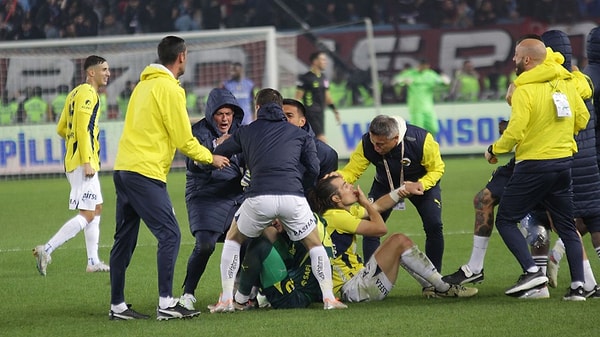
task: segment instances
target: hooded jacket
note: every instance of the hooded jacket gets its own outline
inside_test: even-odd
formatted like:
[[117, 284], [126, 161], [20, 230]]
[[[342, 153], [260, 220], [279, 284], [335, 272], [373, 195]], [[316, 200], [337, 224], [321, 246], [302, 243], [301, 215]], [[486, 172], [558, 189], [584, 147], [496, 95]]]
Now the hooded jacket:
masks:
[[586, 107], [590, 113], [590, 118], [586, 127], [575, 136], [575, 140], [577, 144], [578, 152], [573, 155], [572, 169], [574, 216], [579, 217], [596, 216], [600, 215], [600, 172], [597, 165], [596, 140], [595, 130], [596, 120], [594, 109], [591, 98], [592, 88], [590, 79], [585, 75], [578, 71], [572, 71], [571, 66], [572, 50], [569, 38], [567, 34], [559, 30], [551, 30], [546, 32], [541, 36], [546, 46], [563, 55], [565, 60], [562, 65], [576, 76], [577, 86], [580, 93], [585, 100]]
[[[592, 29], [587, 36], [587, 53], [588, 63], [583, 72], [591, 78], [594, 90], [592, 102], [595, 110], [595, 115], [600, 112], [600, 87], [600, 26]], [[598, 155], [597, 159], [600, 166], [600, 128], [595, 124], [596, 147]]]
[[[185, 193], [190, 229], [192, 234], [199, 230], [208, 230], [216, 232], [225, 232], [229, 226], [233, 215], [243, 200], [243, 189], [240, 182], [243, 175], [244, 163], [241, 155], [233, 155], [230, 159], [230, 166], [219, 170], [208, 164], [195, 163], [190, 158], [186, 158], [186, 188]], [[221, 108], [226, 105], [232, 108], [234, 115], [228, 133], [232, 133], [240, 127], [244, 116], [244, 112], [231, 92], [226, 89], [217, 88], [211, 91], [207, 100], [205, 117], [192, 126], [192, 132], [199, 142], [210, 150], [214, 152], [216, 139], [222, 136], [213, 118], [214, 114]]]
[[257, 120], [233, 133], [231, 137], [216, 148], [214, 153], [228, 157], [241, 152], [246, 160], [247, 166], [253, 176], [245, 192], [246, 197], [251, 197], [259, 195], [289, 195], [304, 196], [303, 187], [303, 171], [306, 180], [315, 180], [319, 173], [319, 162], [313, 138], [305, 131], [289, 123], [280, 105], [273, 103], [269, 103], [260, 107], [257, 114]]
[[171, 72], [165, 66], [158, 64], [150, 64], [141, 72], [140, 81], [136, 86], [131, 96], [115, 161], [114, 170], [122, 170], [135, 172], [147, 177], [165, 182], [175, 154], [176, 149], [180, 150], [183, 154], [199, 162], [208, 164], [212, 163], [212, 154], [208, 149], [200, 145], [193, 135], [186, 107], [185, 91]]
[[[230, 160], [230, 166], [224, 168], [220, 170], [209, 164], [194, 163], [190, 158], [186, 158], [186, 199], [198, 197], [215, 198], [236, 198], [242, 194], [242, 187], [240, 181], [243, 175], [244, 164], [241, 155], [234, 155]], [[244, 116], [244, 112], [231, 92], [226, 89], [217, 88], [210, 92], [206, 106], [206, 110], [205, 117], [192, 126], [192, 132], [201, 144], [213, 152], [215, 148], [215, 140], [223, 135], [218, 129], [213, 117], [216, 111], [226, 105], [232, 108], [234, 114], [230, 128], [228, 133], [231, 134], [240, 127]]]
[[[547, 47], [547, 55], [544, 62], [531, 69], [520, 74], [514, 81], [516, 88], [512, 97], [512, 110], [510, 118], [510, 122], [502, 135], [493, 145], [493, 152], [498, 154], [511, 152], [516, 146], [515, 155], [517, 163], [524, 160], [549, 160], [569, 158], [577, 151], [577, 146], [573, 135], [585, 128], [589, 119], [589, 114], [579, 92], [575, 86], [574, 76], [561, 65], [564, 61], [564, 57], [559, 53]], [[569, 102], [572, 117], [566, 117], [558, 118], [552, 95], [557, 91], [565, 94]], [[535, 169], [554, 169], [546, 165]]]

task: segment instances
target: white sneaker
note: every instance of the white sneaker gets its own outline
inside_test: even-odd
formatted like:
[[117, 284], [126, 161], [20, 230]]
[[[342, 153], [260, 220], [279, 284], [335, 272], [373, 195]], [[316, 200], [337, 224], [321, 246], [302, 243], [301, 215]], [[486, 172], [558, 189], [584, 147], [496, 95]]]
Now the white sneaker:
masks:
[[547, 286], [542, 286], [544, 287], [541, 287], [530, 289], [526, 291], [521, 295], [517, 298], [524, 299], [541, 299], [550, 298], [550, 296], [549, 291]]
[[196, 303], [196, 299], [193, 294], [185, 293], [179, 299], [179, 303], [184, 307], [189, 310], [195, 310], [194, 305], [195, 301]]
[[87, 265], [86, 272], [92, 273], [97, 272], [108, 272], [110, 271], [110, 267], [102, 261], [98, 263], [93, 265]]
[[52, 260], [50, 254], [49, 254], [44, 250], [44, 246], [42, 245], [37, 245], [33, 250], [33, 256], [35, 257], [36, 261], [36, 266], [39, 272], [42, 276], [46, 276], [46, 273], [47, 265], [51, 263]]

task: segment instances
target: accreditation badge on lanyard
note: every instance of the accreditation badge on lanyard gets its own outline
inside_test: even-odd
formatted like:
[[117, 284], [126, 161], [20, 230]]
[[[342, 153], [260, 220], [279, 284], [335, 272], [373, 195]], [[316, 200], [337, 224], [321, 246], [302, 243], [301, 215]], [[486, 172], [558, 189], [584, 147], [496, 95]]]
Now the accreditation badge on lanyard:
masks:
[[[390, 169], [386, 159], [383, 158], [384, 165], [390, 187], [390, 191], [393, 191], [395, 189]], [[401, 146], [402, 144], [401, 153], [400, 178], [400, 186], [402, 186], [404, 182], [403, 169], [405, 160], [404, 155], [404, 143], [402, 140]], [[402, 197], [397, 204], [391, 209], [396, 210], [405, 210], [406, 208], [405, 201]], [[410, 165], [410, 160], [406, 158], [406, 162]]]
[[556, 108], [556, 113], [558, 118], [571, 117], [572, 114], [568, 100], [566, 95], [559, 91], [555, 89], [558, 84], [558, 80], [557, 83], [553, 86], [553, 90], [555, 90], [552, 95], [553, 101]]

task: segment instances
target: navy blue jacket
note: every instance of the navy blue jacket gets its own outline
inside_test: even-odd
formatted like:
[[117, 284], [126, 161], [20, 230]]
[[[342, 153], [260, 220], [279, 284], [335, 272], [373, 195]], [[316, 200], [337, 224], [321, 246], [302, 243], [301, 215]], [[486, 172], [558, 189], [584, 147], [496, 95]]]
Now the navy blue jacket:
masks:
[[597, 121], [598, 121], [597, 113], [600, 109], [600, 31], [596, 28], [589, 33], [587, 49], [588, 55], [588, 65], [582, 72], [590, 77], [592, 83], [593, 95], [592, 99], [586, 101], [586, 105], [590, 113], [590, 119], [585, 129], [580, 131], [576, 138], [578, 148], [578, 152], [574, 156], [572, 172], [573, 181], [574, 203], [575, 217], [579, 217], [600, 216], [600, 174], [598, 164], [599, 138]]
[[[572, 179], [574, 212], [575, 217], [581, 217], [596, 216], [600, 215], [600, 173], [598, 167], [596, 155], [595, 116], [594, 108], [591, 100], [587, 100], [586, 105], [590, 113], [590, 119], [585, 129], [581, 130], [575, 137], [578, 149], [578, 152], [574, 154], [572, 164]], [[567, 70], [571, 71], [572, 50], [569, 38], [567, 34], [559, 30], [551, 30], [544, 33], [541, 37], [545, 44], [553, 50], [561, 53], [565, 58], [563, 65]]]
[[231, 137], [221, 144], [213, 153], [229, 157], [241, 152], [246, 160], [247, 166], [251, 173], [250, 185], [245, 190], [246, 197], [261, 195], [289, 195], [304, 196], [303, 183], [303, 174], [310, 180], [315, 180], [319, 173], [319, 161], [314, 140], [307, 132], [289, 123], [280, 106], [274, 103], [269, 103], [260, 107], [257, 114], [257, 120], [233, 133]]
[[[228, 215], [233, 207], [240, 205], [243, 200], [243, 190], [240, 182], [242, 177], [245, 164], [241, 155], [235, 155], [230, 158], [230, 166], [217, 171], [212, 165], [196, 164], [190, 159], [186, 157], [186, 189], [185, 194], [192, 233], [201, 229], [221, 232], [226, 228]], [[192, 132], [202, 145], [214, 152], [214, 141], [223, 134], [216, 127], [213, 116], [217, 110], [225, 105], [229, 105], [235, 112], [229, 134], [240, 128], [244, 114], [242, 109], [238, 104], [234, 96], [226, 89], [213, 89], [209, 95], [206, 107], [205, 117], [192, 126]]]
[[[317, 139], [315, 133], [308, 122], [307, 120], [302, 129], [305, 130], [314, 139], [317, 150], [317, 156], [319, 159], [319, 175], [316, 179], [321, 179], [327, 174], [338, 170], [339, 160], [337, 152], [330, 146], [326, 143], [319, 139]], [[306, 178], [304, 181], [304, 191], [306, 192], [310, 188], [315, 186], [316, 181], [306, 181]]]

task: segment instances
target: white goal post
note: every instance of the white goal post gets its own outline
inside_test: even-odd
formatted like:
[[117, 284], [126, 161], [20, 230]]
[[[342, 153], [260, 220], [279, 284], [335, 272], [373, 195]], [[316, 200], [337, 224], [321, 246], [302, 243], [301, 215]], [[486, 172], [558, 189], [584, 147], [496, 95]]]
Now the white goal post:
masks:
[[[127, 88], [138, 82], [141, 71], [149, 64], [157, 62], [157, 46], [161, 39], [168, 35], [176, 35], [184, 38], [189, 51], [185, 74], [179, 78], [187, 93], [195, 93], [199, 102], [197, 111], [189, 111], [191, 121], [203, 117], [201, 109], [209, 92], [230, 77], [230, 65], [239, 61], [244, 67], [245, 75], [254, 82], [257, 88], [271, 87], [277, 89], [286, 97], [294, 97], [298, 75], [307, 71], [309, 66], [303, 58], [299, 58], [299, 38], [304, 32], [277, 32], [273, 26], [219, 30], [67, 39], [4, 42], [0, 44], [0, 93], [21, 103], [34, 88], [41, 89], [43, 99], [49, 103], [58, 95], [59, 87], [67, 86], [69, 90], [85, 81], [82, 65], [89, 55], [98, 55], [107, 59], [111, 73], [108, 85], [100, 90], [105, 98], [105, 103], [101, 112], [100, 137], [102, 171], [108, 171], [112, 169], [126, 108], [122, 98]], [[64, 143], [56, 133], [54, 120], [39, 124], [17, 123], [0, 126], [0, 177], [19, 177], [63, 174]], [[367, 19], [363, 30], [368, 48], [361, 53], [369, 53], [369, 62], [373, 83], [378, 83], [375, 56], [372, 47], [372, 27]], [[182, 167], [183, 161], [179, 154], [172, 167]], [[330, 67], [326, 72], [330, 79], [334, 62], [330, 62]], [[378, 94], [376, 99], [374, 112], [379, 110]], [[304, 47], [304, 54], [317, 46]], [[330, 37], [324, 37], [328, 44], [334, 46]]]
[[[104, 57], [108, 60], [112, 75], [106, 88], [107, 102], [111, 105], [116, 104], [118, 96], [125, 88], [128, 81], [137, 82], [141, 71], [149, 63], [156, 62], [158, 42], [167, 34], [148, 34], [120, 36], [33, 41], [3, 42], [0, 46], [0, 89], [9, 95], [22, 95], [28, 88], [41, 87], [45, 100], [51, 100], [55, 95], [59, 85], [66, 85], [72, 88], [84, 81], [81, 66], [87, 56], [94, 54]], [[279, 88], [277, 49], [295, 47], [287, 44], [277, 47], [275, 29], [271, 27], [207, 31], [172, 33], [185, 39], [188, 49], [188, 59], [186, 72], [180, 79], [183, 84], [192, 84], [189, 87], [200, 95], [216, 86], [229, 77], [229, 65], [234, 62], [242, 62], [249, 77], [253, 79], [259, 87]], [[285, 50], [289, 53], [295, 53], [295, 50]]]

